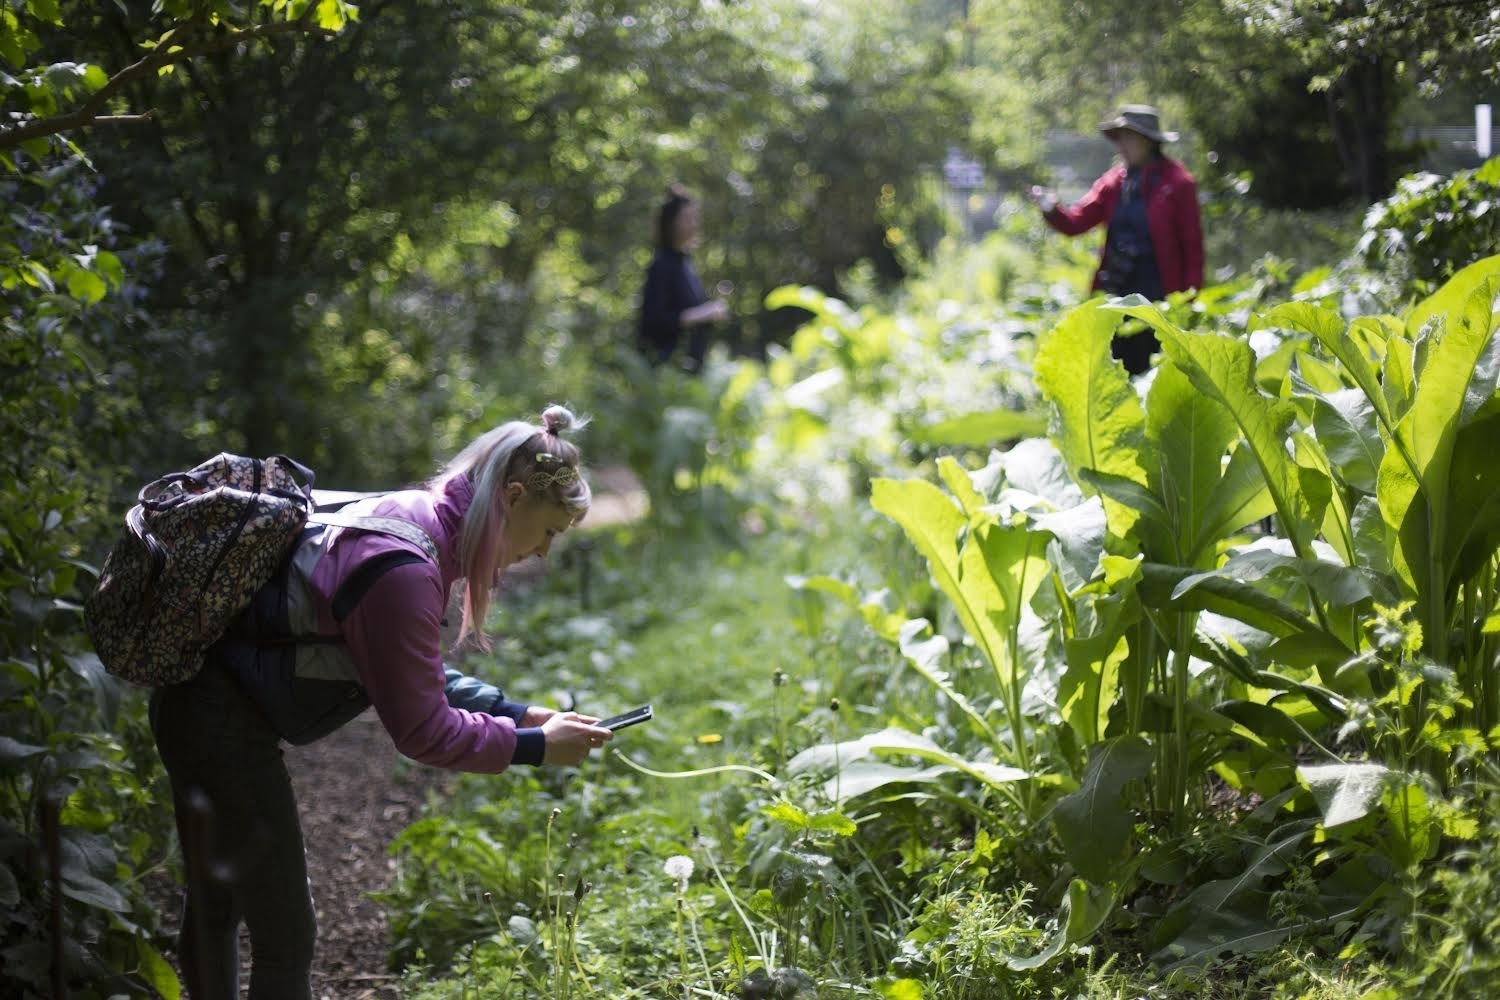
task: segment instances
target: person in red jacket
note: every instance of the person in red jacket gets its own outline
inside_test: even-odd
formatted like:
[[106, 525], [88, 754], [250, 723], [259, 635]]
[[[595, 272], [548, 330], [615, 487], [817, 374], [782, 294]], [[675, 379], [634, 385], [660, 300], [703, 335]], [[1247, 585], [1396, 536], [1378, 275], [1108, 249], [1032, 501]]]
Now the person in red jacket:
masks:
[[[1104, 223], [1108, 229], [1092, 288], [1113, 295], [1140, 294], [1154, 302], [1171, 293], [1202, 288], [1204, 264], [1202, 232], [1195, 180], [1182, 163], [1164, 155], [1163, 144], [1178, 139], [1178, 134], [1161, 129], [1159, 111], [1147, 105], [1123, 105], [1115, 116], [1099, 124], [1100, 131], [1113, 144], [1121, 160], [1097, 180], [1085, 196], [1073, 205], [1061, 205], [1053, 191], [1033, 186], [1028, 195], [1041, 209], [1048, 225], [1066, 235], [1079, 235]], [[1127, 337], [1115, 337], [1111, 351], [1133, 375], [1144, 372], [1159, 345], [1153, 332], [1146, 331]]]

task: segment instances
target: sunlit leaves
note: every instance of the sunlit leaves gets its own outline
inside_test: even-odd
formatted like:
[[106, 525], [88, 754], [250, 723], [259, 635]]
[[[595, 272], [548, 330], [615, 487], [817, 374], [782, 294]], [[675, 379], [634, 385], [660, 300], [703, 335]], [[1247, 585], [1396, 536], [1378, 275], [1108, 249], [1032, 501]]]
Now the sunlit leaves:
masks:
[[[1382, 515], [1394, 533], [1393, 563], [1409, 594], [1422, 594], [1426, 602], [1441, 605], [1449, 584], [1446, 567], [1437, 560], [1448, 547], [1448, 534], [1459, 522], [1450, 502], [1452, 462], [1470, 384], [1494, 333], [1494, 304], [1497, 287], [1486, 276], [1500, 272], [1500, 258], [1491, 258], [1474, 265], [1438, 294], [1449, 306], [1448, 311], [1433, 315], [1420, 305], [1414, 313], [1436, 316], [1437, 327], [1427, 336], [1422, 354], [1426, 361], [1412, 372], [1411, 402], [1394, 430], [1393, 441], [1380, 466], [1377, 490]], [[1399, 364], [1404, 372], [1408, 355], [1394, 350], [1388, 352], [1387, 371]], [[1428, 629], [1441, 627], [1429, 616]], [[1391, 347], [1406, 341], [1392, 340]]]
[[[308, 10], [308, 0], [265, 0], [249, 10], [222, 0], [172, 0], [155, 4], [137, 46], [147, 53], [146, 59], [127, 72], [127, 63], [115, 66], [66, 61], [34, 66], [27, 63], [41, 47], [32, 24], [65, 25], [57, 0], [27, 0], [22, 9], [10, 4], [0, 11], [0, 56], [17, 75], [0, 75], [0, 93], [24, 109], [24, 114], [0, 129], [0, 147], [22, 146], [39, 158], [46, 154], [46, 138], [80, 127], [114, 121], [102, 103], [103, 91], [121, 92], [135, 72], [171, 73], [179, 62], [222, 47], [223, 37], [206, 36], [202, 26], [250, 39], [274, 30], [337, 32], [357, 16], [358, 7], [343, 0], [316, 0], [315, 8]], [[87, 15], [71, 13], [76, 23], [82, 23]], [[269, 11], [271, 20], [256, 16], [257, 11]]]
[[1005, 638], [1002, 628], [990, 612], [1004, 609], [1004, 600], [997, 584], [986, 572], [982, 558], [960, 557], [959, 534], [968, 521], [952, 499], [935, 486], [922, 480], [877, 479], [872, 484], [871, 505], [877, 510], [898, 523], [927, 562], [939, 587], [951, 600], [965, 628], [997, 671], [1005, 665]]
[[[933, 782], [945, 776], [963, 775], [989, 786], [1002, 787], [1034, 777], [1025, 770], [980, 759], [969, 759], [939, 745], [928, 738], [894, 726], [856, 739], [833, 744], [821, 744], [802, 751], [787, 764], [787, 772], [794, 775], [825, 774], [824, 792], [841, 803], [852, 797], [869, 794], [893, 784]], [[927, 767], [898, 763], [890, 759], [903, 757], [923, 760]]]
[[[1073, 474], [1081, 480], [1082, 470], [1093, 470], [1145, 485], [1146, 471], [1142, 457], [1145, 417], [1143, 408], [1122, 367], [1110, 358], [1109, 341], [1118, 323], [1118, 316], [1091, 304], [1071, 311], [1047, 336], [1038, 350], [1036, 368], [1038, 384], [1054, 410], [1055, 419], [1051, 437]], [[1104, 502], [1112, 535], [1122, 538], [1129, 534], [1139, 514], [1107, 495]]]
[[1155, 324], [1166, 352], [1184, 372], [1197, 390], [1219, 402], [1232, 416], [1247, 447], [1255, 459], [1283, 523], [1298, 551], [1305, 554], [1321, 523], [1331, 487], [1325, 475], [1296, 463], [1287, 448], [1286, 435], [1296, 413], [1289, 403], [1263, 395], [1254, 383], [1254, 354], [1244, 341], [1222, 335], [1185, 333], [1161, 322], [1153, 309], [1141, 307], [1125, 310]]

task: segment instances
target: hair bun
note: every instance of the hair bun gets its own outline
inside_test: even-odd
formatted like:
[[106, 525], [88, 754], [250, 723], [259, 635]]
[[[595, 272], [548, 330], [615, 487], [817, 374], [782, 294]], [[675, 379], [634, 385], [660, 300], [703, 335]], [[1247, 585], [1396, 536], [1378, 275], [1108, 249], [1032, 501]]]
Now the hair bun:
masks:
[[565, 432], [582, 427], [586, 421], [580, 419], [569, 409], [560, 405], [554, 404], [548, 406], [542, 413], [542, 425], [545, 431], [551, 435], [560, 437]]

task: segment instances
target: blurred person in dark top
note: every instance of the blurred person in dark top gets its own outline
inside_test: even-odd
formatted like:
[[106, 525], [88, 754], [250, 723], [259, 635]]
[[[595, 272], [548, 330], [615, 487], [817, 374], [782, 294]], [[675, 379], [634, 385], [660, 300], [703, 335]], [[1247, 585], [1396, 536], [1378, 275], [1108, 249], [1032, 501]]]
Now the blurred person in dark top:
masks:
[[707, 348], [711, 326], [729, 319], [728, 306], [722, 298], [708, 298], [689, 256], [701, 241], [701, 211], [696, 201], [680, 185], [672, 185], [657, 213], [656, 248], [642, 288], [637, 344], [654, 366], [666, 363], [685, 347], [684, 365], [691, 371], [700, 370]]

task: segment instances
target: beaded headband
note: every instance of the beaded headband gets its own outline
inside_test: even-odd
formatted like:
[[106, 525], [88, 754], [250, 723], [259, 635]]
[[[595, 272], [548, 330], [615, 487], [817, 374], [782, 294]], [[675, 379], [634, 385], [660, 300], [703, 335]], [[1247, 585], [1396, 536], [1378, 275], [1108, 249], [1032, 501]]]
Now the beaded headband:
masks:
[[559, 466], [551, 471], [537, 470], [527, 477], [526, 484], [529, 490], [536, 493], [542, 493], [553, 487], [564, 487], [576, 484], [580, 478], [578, 470], [575, 466], [562, 464], [560, 458], [548, 452], [541, 452], [536, 455], [537, 464], [546, 466], [555, 465]]

